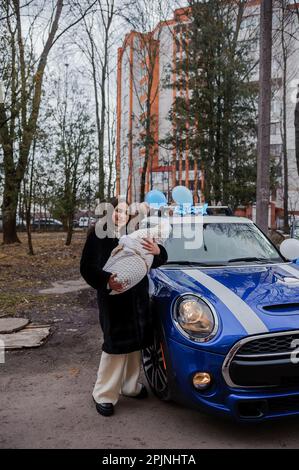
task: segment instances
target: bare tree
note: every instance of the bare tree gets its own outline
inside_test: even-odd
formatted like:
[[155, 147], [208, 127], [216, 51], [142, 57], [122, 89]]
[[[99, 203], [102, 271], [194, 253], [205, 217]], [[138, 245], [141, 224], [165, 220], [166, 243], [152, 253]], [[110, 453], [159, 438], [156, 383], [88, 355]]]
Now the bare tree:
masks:
[[94, 128], [91, 122], [91, 118], [88, 112], [89, 103], [84, 95], [83, 91], [78, 85], [74, 71], [69, 71], [69, 64], [66, 63], [63, 81], [59, 80], [57, 84], [57, 91], [54, 91], [55, 106], [53, 109], [53, 117], [55, 120], [55, 147], [56, 161], [61, 177], [61, 183], [56, 185], [56, 212], [60, 217], [67, 232], [66, 245], [71, 245], [73, 230], [73, 221], [78, 198], [79, 190], [82, 185], [86, 172], [91, 168], [91, 158], [94, 148], [93, 142]]
[[295, 141], [296, 155], [297, 171], [299, 176], [299, 84], [296, 98], [296, 103], [294, 116], [295, 134]]
[[[86, 58], [89, 64], [95, 104], [95, 118], [97, 130], [98, 152], [98, 196], [101, 200], [106, 194], [111, 192], [111, 176], [109, 168], [112, 169], [109, 151], [112, 149], [109, 134], [111, 130], [110, 127], [109, 116], [112, 114], [108, 104], [109, 98], [109, 81], [113, 75], [115, 69], [111, 65], [112, 54], [111, 52], [112, 48], [116, 48], [115, 43], [117, 37], [115, 24], [118, 23], [134, 0], [130, 0], [125, 2], [120, 3], [115, 0], [108, 0], [102, 1], [98, 0], [97, 6], [92, 15], [84, 21], [84, 33], [80, 40], [76, 40], [77, 45]], [[107, 168], [110, 175], [107, 180]]]
[[29, 254], [34, 256], [34, 251], [33, 247], [31, 229], [31, 214], [33, 191], [34, 174], [34, 170], [36, 147], [36, 139], [35, 137], [32, 146], [31, 157], [29, 161], [28, 170], [28, 181], [26, 181], [26, 177], [24, 177], [23, 182], [24, 202], [25, 214], [26, 228], [28, 244]]
[[[132, 40], [131, 55], [128, 59], [130, 66], [130, 72], [134, 96], [138, 103], [139, 111], [132, 114], [131, 127], [133, 127], [133, 119], [140, 131], [137, 136], [133, 135], [133, 129], [130, 127], [128, 138], [132, 153], [133, 139], [135, 138], [135, 146], [139, 148], [143, 160], [140, 178], [140, 189], [135, 188], [136, 194], [139, 194], [140, 201], [144, 200], [145, 193], [147, 185], [147, 177], [149, 177], [148, 185], [150, 190], [153, 185], [153, 165], [154, 159], [158, 157], [159, 143], [157, 136], [158, 122], [158, 115], [156, 110], [156, 106], [158, 101], [158, 95], [161, 84], [159, 74], [159, 56], [161, 57], [161, 30], [159, 23], [165, 19], [166, 9], [169, 8], [169, 4], [162, 1], [158, 0], [152, 4], [146, 0], [140, 0], [134, 6], [134, 13], [127, 19], [133, 30], [136, 40]], [[130, 157], [128, 174], [127, 193], [128, 198], [134, 184], [135, 184], [133, 164], [133, 159]], [[140, 73], [143, 75], [141, 80]]]
[[[45, 4], [41, 6], [32, 2], [26, 2], [27, 8], [31, 8], [27, 15], [30, 27], [24, 27], [24, 22], [21, 10], [25, 9], [25, 4], [21, 5], [20, 0], [1, 0], [1, 6], [5, 13], [1, 18], [0, 24], [2, 36], [5, 40], [1, 47], [6, 48], [0, 52], [7, 56], [4, 74], [6, 85], [6, 92], [5, 101], [0, 104], [0, 141], [4, 157], [4, 185], [2, 209], [3, 217], [3, 243], [10, 243], [19, 242], [16, 230], [16, 212], [21, 185], [28, 163], [30, 150], [36, 131], [42, 96], [42, 89], [46, 67], [50, 50], [58, 39], [85, 16], [95, 3], [89, 3], [83, 13], [59, 32], [59, 26], [64, 5], [63, 0], [56, 0], [52, 8]], [[41, 18], [44, 8], [49, 19], [49, 23], [45, 29], [46, 35], [42, 51], [37, 59], [34, 43], [34, 33], [35, 27], [42, 27], [38, 22]], [[26, 28], [28, 32], [27, 37], [23, 34]]]
[[[9, 41], [11, 49], [11, 80], [9, 84], [11, 100], [10, 108], [11, 115], [9, 120], [4, 103], [0, 104], [0, 131], [1, 143], [4, 156], [4, 171], [5, 177], [2, 208], [3, 218], [3, 243], [13, 243], [19, 241], [16, 231], [16, 212], [21, 183], [27, 166], [30, 149], [35, 134], [41, 99], [43, 78], [48, 56], [56, 35], [63, 6], [63, 0], [57, 0], [49, 33], [39, 60], [33, 73], [33, 62], [33, 51], [31, 51], [29, 63], [26, 59], [26, 51], [24, 41], [19, 0], [4, 2], [6, 13], [7, 29], [9, 33]], [[18, 149], [19, 157], [15, 157], [15, 143], [17, 131], [19, 136]]]
[[287, 94], [289, 82], [293, 79], [297, 71], [291, 70], [290, 64], [290, 60], [298, 47], [298, 41], [297, 37], [298, 31], [298, 27], [297, 22], [294, 21], [293, 13], [289, 8], [289, 4], [288, 0], [278, 0], [276, 3], [277, 26], [274, 31], [278, 37], [278, 53], [276, 56], [276, 61], [279, 65], [282, 81], [281, 87], [282, 95], [281, 124], [282, 150], [283, 172], [283, 196], [284, 218], [284, 230], [287, 234], [289, 230], [289, 161], [288, 148], [287, 144], [288, 140], [287, 113]]
[[[297, 168], [298, 176], [299, 174], [299, 84], [298, 86], [294, 116], [295, 136], [295, 151]], [[291, 12], [296, 15], [299, 25], [299, 6], [298, 2], [294, 2], [291, 6]], [[298, 39], [298, 37], [295, 38]]]
[[107, 194], [108, 198], [112, 197], [115, 191], [115, 177], [114, 179], [114, 183], [112, 183], [114, 172], [115, 157], [116, 147], [116, 111], [115, 107], [111, 112], [110, 93], [110, 84], [111, 76], [108, 72], [107, 85], [107, 129], [108, 139], [107, 154], [108, 158], [107, 165], [108, 173], [107, 190]]

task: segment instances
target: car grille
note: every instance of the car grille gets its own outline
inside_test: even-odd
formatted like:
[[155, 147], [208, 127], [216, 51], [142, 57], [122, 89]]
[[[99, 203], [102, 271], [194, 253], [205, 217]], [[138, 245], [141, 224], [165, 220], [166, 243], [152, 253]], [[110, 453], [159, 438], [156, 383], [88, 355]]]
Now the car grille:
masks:
[[[299, 347], [299, 330], [291, 332], [262, 335], [257, 336], [243, 340], [235, 345], [227, 356], [223, 366], [223, 374], [226, 381], [232, 387], [299, 387], [299, 364], [292, 360], [292, 352], [296, 351]], [[298, 345], [292, 342], [298, 340]], [[299, 353], [295, 359], [299, 358]]]
[[239, 357], [248, 356], [248, 357], [258, 355], [262, 357], [266, 354], [274, 355], [278, 353], [284, 353], [288, 354], [294, 350], [294, 345], [292, 348], [292, 343], [295, 339], [299, 341], [299, 333], [295, 333], [293, 334], [289, 334], [276, 336], [266, 337], [260, 339], [256, 339], [248, 342], [243, 345], [238, 351], [236, 355]]

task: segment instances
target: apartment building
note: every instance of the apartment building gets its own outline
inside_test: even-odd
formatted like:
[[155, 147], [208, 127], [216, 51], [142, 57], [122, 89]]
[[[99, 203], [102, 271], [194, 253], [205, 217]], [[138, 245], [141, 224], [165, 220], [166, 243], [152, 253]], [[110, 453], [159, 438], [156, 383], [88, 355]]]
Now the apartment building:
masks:
[[[142, 137], [145, 131], [143, 121], [144, 116], [150, 115], [151, 131], [154, 141], [149, 147], [147, 170], [145, 175], [145, 193], [152, 188], [159, 189], [166, 193], [170, 192], [172, 187], [179, 183], [193, 188], [195, 179], [200, 180], [200, 174], [192, 169], [186, 168], [184, 155], [160, 143], [171, 132], [171, 123], [168, 117], [176, 92], [170, 87], [165, 86], [166, 77], [170, 74], [175, 81], [172, 70], [179, 52], [175, 43], [175, 35], [178, 35], [188, 20], [186, 9], [174, 10], [174, 15], [172, 19], [159, 23], [154, 31], [144, 34], [134, 31], [130, 32], [125, 38], [123, 45], [118, 51], [117, 98], [117, 154], [116, 159], [117, 193], [127, 196], [129, 200], [140, 200], [140, 187], [146, 150]], [[145, 107], [150, 100], [150, 113]], [[147, 86], [150, 79], [151, 85]]]
[[[188, 8], [175, 10], [171, 19], [159, 23], [154, 30], [145, 34], [133, 31], [126, 36], [123, 45], [118, 51], [117, 102], [117, 156], [116, 160], [117, 180], [117, 193], [125, 195], [131, 200], [139, 200], [142, 175], [145, 181], [145, 192], [153, 188], [162, 190], [167, 195], [176, 184], [186, 185], [192, 190], [197, 201], [203, 201], [203, 187], [204, 183], [201, 170], [192, 159], [188, 158], [188, 148], [182, 150], [178, 148], [172, 149], [160, 143], [173, 131], [169, 114], [178, 92], [181, 96], [189, 90], [178, 90], [168, 84], [175, 83], [177, 78], [174, 73], [176, 61], [185, 53], [180, 46], [180, 39], [188, 27]], [[289, 207], [292, 212], [299, 212], [299, 181], [295, 156], [294, 112], [297, 87], [299, 83], [299, 41], [295, 40], [288, 42], [289, 54], [286, 75], [286, 106], [287, 136], [286, 140], [288, 159]], [[276, 36], [273, 47], [273, 93], [271, 117], [271, 153], [279, 162], [282, 158], [283, 145], [282, 131], [283, 75], [281, 46]], [[240, 40], [249, 40], [251, 52], [257, 63], [250, 80], [257, 82], [259, 77], [258, 59], [259, 55], [258, 31], [259, 27], [260, 0], [251, 0], [247, 5], [241, 26]], [[143, 118], [146, 113], [145, 105], [150, 94], [150, 106], [152, 133], [154, 138], [147, 156], [147, 172], [143, 171], [146, 152], [142, 137], [145, 133]], [[278, 186], [271, 196], [279, 218], [283, 202], [283, 172], [278, 178]], [[273, 28], [279, 30], [280, 15], [275, 9], [273, 17]], [[150, 93], [147, 86], [149, 69], [152, 73]], [[156, 54], [150, 54], [153, 46]], [[290, 23], [286, 28], [293, 28]]]

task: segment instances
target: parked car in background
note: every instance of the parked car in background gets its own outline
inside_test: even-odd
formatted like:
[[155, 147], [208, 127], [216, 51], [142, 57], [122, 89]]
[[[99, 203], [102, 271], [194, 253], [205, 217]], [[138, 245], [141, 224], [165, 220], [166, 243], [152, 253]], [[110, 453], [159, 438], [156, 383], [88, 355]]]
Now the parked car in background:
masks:
[[96, 222], [96, 219], [94, 217], [90, 217], [84, 216], [86, 217], [80, 217], [79, 222], [79, 227], [82, 228], [88, 227]]
[[62, 230], [63, 228], [63, 224], [59, 220], [51, 218], [41, 218], [39, 219], [34, 219], [31, 225], [33, 230]]
[[291, 225], [291, 229], [290, 234], [291, 238], [295, 238], [299, 239], [299, 219], [294, 219]]

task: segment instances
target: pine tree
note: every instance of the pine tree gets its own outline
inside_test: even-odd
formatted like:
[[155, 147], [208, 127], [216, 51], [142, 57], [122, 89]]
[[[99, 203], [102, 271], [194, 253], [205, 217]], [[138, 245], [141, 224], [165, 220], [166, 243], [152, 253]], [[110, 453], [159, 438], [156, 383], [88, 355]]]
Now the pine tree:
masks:
[[176, 38], [177, 51], [182, 50], [184, 54], [179, 54], [175, 66], [175, 79], [176, 98], [170, 114], [174, 130], [168, 139], [182, 155], [188, 154], [189, 164], [193, 160], [198, 168], [202, 170], [204, 178], [204, 199], [209, 202], [213, 201], [236, 206], [241, 203], [248, 203], [254, 199], [255, 192], [256, 164], [256, 86], [250, 81], [255, 64], [249, 51], [257, 37], [242, 37], [241, 26], [244, 7], [244, 2], [230, 4], [221, 0], [208, 0], [200, 2], [189, 0], [189, 12], [190, 22], [182, 26]]

